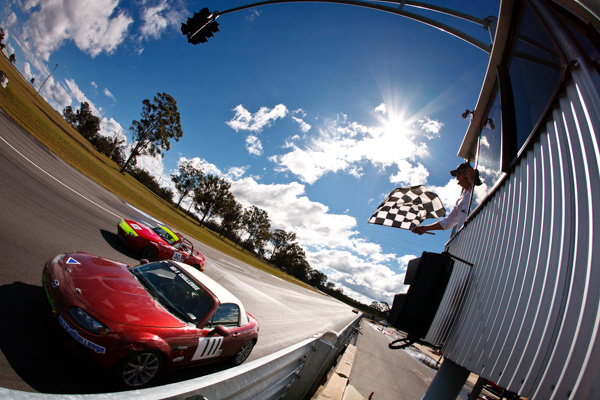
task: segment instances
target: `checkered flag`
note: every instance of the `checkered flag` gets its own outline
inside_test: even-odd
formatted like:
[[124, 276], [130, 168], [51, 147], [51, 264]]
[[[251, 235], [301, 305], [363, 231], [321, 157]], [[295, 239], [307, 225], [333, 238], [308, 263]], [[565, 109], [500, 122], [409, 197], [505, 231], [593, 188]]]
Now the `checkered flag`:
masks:
[[376, 210], [368, 222], [370, 223], [410, 230], [414, 229], [424, 220], [428, 218], [440, 218], [445, 216], [446, 211], [439, 197], [434, 193], [427, 191], [423, 185], [404, 188], [396, 188], [389, 194], [387, 198]]

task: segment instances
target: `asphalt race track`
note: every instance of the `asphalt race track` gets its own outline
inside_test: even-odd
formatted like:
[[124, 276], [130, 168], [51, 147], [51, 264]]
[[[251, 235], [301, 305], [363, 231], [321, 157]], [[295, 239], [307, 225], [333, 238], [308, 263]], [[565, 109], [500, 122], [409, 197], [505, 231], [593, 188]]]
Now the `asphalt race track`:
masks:
[[[115, 391], [107, 373], [86, 364], [71, 353], [61, 341], [44, 313], [41, 280], [42, 265], [56, 254], [73, 251], [84, 251], [132, 264], [137, 264], [137, 257], [123, 246], [116, 236], [116, 225], [122, 217], [145, 221], [152, 225], [157, 223], [152, 217], [141, 212], [76, 171], [36, 141], [0, 109], [0, 386], [11, 389], [33, 392], [75, 394], [101, 393]], [[239, 297], [248, 309], [260, 322], [259, 342], [248, 360], [254, 360], [280, 350], [316, 334], [330, 330], [338, 332], [356, 317], [350, 307], [331, 298], [299, 287], [257, 270], [190, 238], [207, 259], [205, 272]], [[155, 384], [172, 383], [222, 370], [226, 366], [215, 364], [211, 366], [178, 371], [162, 375]]]

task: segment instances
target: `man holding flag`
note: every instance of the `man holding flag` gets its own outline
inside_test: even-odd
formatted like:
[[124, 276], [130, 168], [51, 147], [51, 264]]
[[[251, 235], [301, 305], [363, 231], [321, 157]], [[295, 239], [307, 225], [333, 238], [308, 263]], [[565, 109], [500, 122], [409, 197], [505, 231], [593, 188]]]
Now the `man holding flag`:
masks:
[[466, 219], [469, 205], [474, 185], [481, 185], [481, 181], [479, 178], [478, 171], [473, 169], [469, 162], [464, 162], [458, 166], [455, 170], [450, 171], [451, 175], [457, 178], [457, 182], [463, 189], [462, 193], [451, 212], [445, 217], [434, 224], [426, 225], [420, 225], [412, 229], [412, 232], [419, 235], [434, 230], [446, 230], [458, 225], [459, 227], [463, 225]]

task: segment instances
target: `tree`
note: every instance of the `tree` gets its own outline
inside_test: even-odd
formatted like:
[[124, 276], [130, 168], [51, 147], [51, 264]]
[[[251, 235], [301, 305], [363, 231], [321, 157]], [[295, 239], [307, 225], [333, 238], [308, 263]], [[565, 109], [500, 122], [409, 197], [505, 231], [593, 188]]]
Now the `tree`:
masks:
[[327, 277], [323, 272], [316, 270], [312, 269], [309, 274], [308, 283], [313, 286], [320, 288], [326, 287], [325, 286], [328, 278]]
[[286, 268], [287, 273], [307, 283], [310, 275], [313, 270], [308, 262], [304, 250], [296, 243], [292, 243], [286, 248], [284, 253], [280, 253], [278, 259], [278, 263]]
[[0, 28], [0, 51], [5, 49], [6, 46], [4, 42], [5, 37], [5, 33], [3, 29], [4, 28]]
[[123, 166], [120, 172], [124, 172], [135, 159], [140, 155], [147, 155], [154, 156], [170, 149], [171, 144], [169, 139], [174, 139], [178, 142], [183, 133], [180, 120], [180, 115], [178, 111], [176, 102], [173, 97], [165, 93], [158, 93], [151, 102], [147, 99], [143, 100], [143, 107], [140, 120], [133, 120], [130, 129], [132, 132], [132, 143], [136, 143], [129, 157]]
[[118, 165], [122, 166], [125, 160], [124, 149], [123, 151], [125, 140], [123, 137], [115, 136], [109, 137], [98, 134], [96, 134], [90, 141], [98, 151], [104, 154], [108, 157], [115, 161]]
[[242, 218], [242, 224], [244, 228], [249, 234], [247, 241], [260, 254], [262, 253], [265, 243], [270, 238], [270, 221], [267, 212], [256, 207], [256, 206], [252, 206], [244, 211]]
[[210, 218], [214, 215], [219, 215], [227, 203], [232, 200], [227, 198], [233, 196], [229, 190], [232, 185], [224, 179], [211, 174], [208, 175], [203, 176], [198, 185], [194, 190], [195, 210], [202, 214], [200, 222], [201, 226], [206, 218]]
[[100, 118], [94, 115], [91, 110], [89, 103], [84, 102], [80, 104], [80, 108], [73, 112], [72, 107], [68, 106], [63, 109], [63, 116], [68, 123], [72, 126], [83, 136], [90, 141], [92, 141], [100, 130]]
[[161, 187], [155, 178], [147, 171], [143, 169], [139, 168], [132, 168], [130, 171], [131, 176], [133, 177], [153, 192], [170, 203], [172, 203], [172, 199], [173, 195], [172, 191], [166, 188]]
[[236, 232], [240, 229], [243, 212], [243, 208], [241, 204], [235, 200], [235, 197], [231, 196], [232, 197], [226, 196], [223, 209], [220, 215], [222, 219], [220, 226], [220, 234], [225, 236], [232, 240], [237, 244], [240, 239]]
[[199, 185], [204, 175], [202, 169], [194, 165], [192, 161], [183, 161], [179, 167], [179, 174], [172, 174], [171, 179], [180, 196], [179, 200], [175, 208], [179, 208], [181, 201]]
[[124, 146], [126, 142], [125, 138], [117, 136], [113, 136], [109, 141], [110, 155], [109, 157], [119, 165], [122, 166], [125, 161], [125, 157]]
[[294, 232], [287, 232], [281, 229], [277, 229], [271, 234], [270, 240], [274, 247], [273, 252], [271, 258], [271, 262], [277, 265], [274, 261], [276, 261], [279, 254], [284, 252], [290, 245], [296, 241], [297, 237]]

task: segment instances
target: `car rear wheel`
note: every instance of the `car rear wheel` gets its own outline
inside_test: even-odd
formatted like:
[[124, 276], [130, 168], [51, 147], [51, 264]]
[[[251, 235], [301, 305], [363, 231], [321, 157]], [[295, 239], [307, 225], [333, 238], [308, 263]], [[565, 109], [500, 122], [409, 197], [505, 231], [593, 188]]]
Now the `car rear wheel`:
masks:
[[147, 245], [149, 246], [144, 247], [141, 252], [142, 258], [146, 259], [149, 261], [153, 261], [157, 258], [158, 254], [158, 249], [151, 245]]
[[116, 371], [118, 380], [124, 387], [131, 388], [140, 388], [150, 383], [158, 374], [162, 367], [163, 362], [161, 356], [157, 352], [151, 351], [144, 351], [133, 353], [122, 360], [119, 364]]
[[255, 341], [251, 340], [242, 345], [242, 346], [238, 351], [233, 357], [231, 362], [235, 365], [239, 365], [243, 363], [249, 356], [252, 351], [255, 344]]

